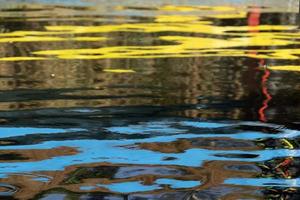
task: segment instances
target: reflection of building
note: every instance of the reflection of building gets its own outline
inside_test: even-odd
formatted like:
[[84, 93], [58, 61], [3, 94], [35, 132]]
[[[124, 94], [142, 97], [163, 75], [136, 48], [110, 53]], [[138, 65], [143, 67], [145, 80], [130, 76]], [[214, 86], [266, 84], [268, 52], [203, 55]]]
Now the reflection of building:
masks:
[[[260, 73], [256, 71], [257, 63], [251, 59], [231, 58], [186, 58], [142, 59], [72, 60], [33, 61], [17, 62], [1, 62], [2, 76], [1, 80], [3, 84], [0, 86], [2, 90], [11, 90], [28, 89], [28, 95], [32, 98], [27, 100], [13, 99], [2, 100], [0, 104], [1, 110], [55, 107], [85, 107], [127, 105], [169, 105], [200, 104], [196, 107], [205, 108], [199, 110], [195, 109], [187, 110], [183, 114], [192, 117], [209, 117], [232, 118], [236, 119], [246, 116], [256, 117], [250, 112], [245, 114], [250, 103], [257, 104], [251, 100], [259, 93], [257, 89], [260, 85]], [[63, 49], [96, 48], [100, 46], [116, 46], [133, 45], [137, 43], [145, 45], [160, 45], [156, 37], [162, 33], [142, 33], [119, 32], [106, 35], [116, 39], [105, 42], [42, 42], [3, 44], [2, 56], [25, 56], [36, 50], [49, 49]], [[25, 20], [14, 22], [6, 23], [4, 30], [11, 31], [18, 29], [33, 30], [44, 30], [44, 24], [40, 22], [29, 22]], [[264, 14], [263, 23], [268, 23], [268, 18], [281, 24], [291, 23], [291, 18], [285, 16], [293, 15], [272, 15]], [[111, 74], [102, 72], [102, 68], [121, 68], [134, 69], [139, 73], [133, 74]], [[57, 91], [51, 99], [43, 98], [35, 98], [40, 92], [32, 94], [33, 90], [46, 91], [49, 89]], [[66, 9], [63, 15], [74, 16], [83, 12], [79, 10]], [[246, 109], [233, 106], [240, 101], [247, 101]], [[230, 22], [227, 20], [214, 20], [215, 24], [224, 25]], [[53, 19], [46, 24], [57, 25], [62, 24], [58, 20]], [[91, 26], [97, 22], [80, 21], [80, 24]], [[79, 24], [75, 21], [68, 21], [68, 24]], [[34, 12], [26, 12], [31, 18]], [[238, 26], [244, 20], [236, 20]], [[184, 35], [197, 36], [197, 34], [192, 33]], [[48, 11], [43, 9], [40, 14]], [[205, 109], [208, 103], [210, 109]], [[215, 110], [213, 105], [218, 105]], [[86, 101], [87, 96], [91, 97]], [[229, 105], [230, 109], [225, 109]]]
[[[152, 59], [117, 59], [95, 60], [64, 60], [5, 62], [1, 62], [1, 89], [10, 91], [28, 89], [24, 95], [30, 96], [30, 98], [3, 98], [0, 104], [1, 110], [16, 109], [28, 109], [52, 107], [90, 107], [126, 105], [197, 105], [198, 109], [191, 109], [179, 114], [192, 117], [213, 118], [223, 118], [238, 119], [242, 117], [253, 118], [257, 117], [249, 107], [258, 110], [258, 103], [254, 99], [261, 93], [256, 89], [260, 87], [261, 73], [255, 69], [258, 65], [255, 60], [243, 58], [213, 58], [174, 58]], [[2, 44], [1, 56], [25, 56], [36, 50], [49, 49], [74, 49], [90, 47], [136, 45], [136, 43], [146, 45], [160, 45], [156, 37], [162, 33], [141, 33], [119, 32], [105, 35], [116, 39], [99, 42], [74, 42], [70, 41], [60, 42], [42, 42]], [[8, 31], [17, 29], [16, 27], [27, 30], [44, 30], [44, 24], [39, 22], [29, 22], [24, 20], [12, 23], [7, 23], [4, 29]], [[291, 24], [291, 18], [287, 17], [295, 15], [272, 15], [264, 14], [261, 24], [268, 23], [269, 19], [273, 21], [278, 21], [278, 24]], [[102, 68], [123, 68], [137, 70], [137, 74], [119, 74], [103, 73]], [[270, 82], [277, 84], [269, 84], [269, 87], [279, 90], [277, 82], [282, 82], [280, 77], [274, 81], [271, 75]], [[229, 20], [214, 20], [214, 24], [225, 25]], [[52, 95], [51, 99], [41, 97], [48, 89]], [[96, 22], [80, 21], [84, 25], [92, 26]], [[62, 22], [54, 20], [47, 22], [52, 25], [58, 25]], [[76, 15], [77, 11], [69, 10], [69, 15]], [[242, 25], [244, 20], [236, 20], [237, 25]], [[78, 24], [78, 21], [68, 21], [68, 24]], [[197, 37], [197, 34], [190, 33], [185, 35]], [[243, 101], [246, 106], [235, 106]], [[269, 59], [268, 63], [275, 62]]]

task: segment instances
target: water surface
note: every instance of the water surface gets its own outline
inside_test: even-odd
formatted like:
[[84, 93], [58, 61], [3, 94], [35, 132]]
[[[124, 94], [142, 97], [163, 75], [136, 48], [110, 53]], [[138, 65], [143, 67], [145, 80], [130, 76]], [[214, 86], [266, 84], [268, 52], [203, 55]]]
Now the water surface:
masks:
[[57, 1], [37, 0], [19, 1], [15, 0], [0, 2], [0, 193], [1, 199], [36, 199], [51, 200], [80, 199], [137, 199], [185, 200], [208, 199], [299, 199], [299, 182], [300, 94], [300, 36], [296, 1], [157, 1]]

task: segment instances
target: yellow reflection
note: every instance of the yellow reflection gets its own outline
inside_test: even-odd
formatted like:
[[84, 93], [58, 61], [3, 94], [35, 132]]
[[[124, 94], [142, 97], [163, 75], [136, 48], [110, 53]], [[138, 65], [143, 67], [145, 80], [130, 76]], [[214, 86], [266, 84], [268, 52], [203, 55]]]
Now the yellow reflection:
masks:
[[[97, 37], [84, 35], [85, 34], [107, 34], [114, 32], [158, 33], [162, 36], [153, 39], [159, 39], [169, 43], [164, 45], [153, 45], [145, 46], [141, 45], [123, 46], [109, 46], [98, 48], [72, 49], [47, 49], [40, 51], [34, 51], [29, 55], [25, 57], [20, 57], [0, 58], [0, 60], [5, 61], [44, 59], [88, 59], [133, 58], [153, 58], [176, 57], [221, 57], [234, 56], [267, 59], [299, 59], [300, 52], [300, 48], [290, 48], [290, 45], [299, 45], [300, 34], [296, 26], [280, 25], [235, 26], [219, 26], [214, 24], [210, 17], [219, 18], [237, 18], [246, 17], [246, 11], [231, 7], [179, 6], [168, 5], [158, 9], [167, 11], [170, 10], [176, 10], [184, 12], [194, 10], [208, 10], [216, 12], [205, 15], [209, 18], [200, 17], [189, 13], [186, 15], [160, 15], [155, 17], [154, 21], [147, 23], [134, 23], [112, 24], [93, 26], [46, 26], [44, 31], [18, 31], [0, 34], [0, 42], [18, 42], [49, 41], [49, 42], [70, 40], [77, 41], [99, 41], [107, 39], [101, 36]], [[183, 34], [181, 33], [194, 34], [194, 37], [188, 36], [179, 36], [175, 33]], [[70, 37], [58, 37], [58, 35], [70, 35]], [[173, 35], [168, 35], [171, 31]]]
[[[173, 20], [172, 17], [168, 17], [168, 19], [165, 18], [166, 22], [154, 23], [140, 23], [126, 24], [112, 25], [90, 26], [46, 26], [45, 28], [49, 31], [59, 33], [79, 34], [96, 33], [121, 32], [143, 32], [147, 33], [164, 32], [175, 32], [198, 33], [220, 35], [232, 35], [228, 32], [237, 32], [260, 31], [287, 31], [297, 29], [297, 26], [272, 25], [248, 26], [218, 26], [212, 25], [210, 21], [199, 21], [192, 23], [185, 23], [186, 21], [174, 23], [167, 23], [168, 20]], [[235, 35], [243, 36], [243, 33], [236, 33]], [[160, 21], [160, 16], [156, 18]], [[177, 16], [175, 20], [179, 18]]]
[[0, 61], [23, 61], [38, 60], [44, 60], [47, 58], [39, 57], [3, 57], [5, 58], [0, 58]]
[[107, 39], [104, 37], [76, 37], [70, 38], [54, 37], [36, 36], [25, 36], [23, 37], [14, 37], [4, 38], [0, 38], [0, 43], [20, 42], [47, 42], [64, 41], [72, 40], [79, 41], [102, 41]]
[[296, 71], [300, 72], [300, 66], [294, 65], [289, 65], [285, 66], [272, 66], [268, 67], [268, 69], [273, 70], [288, 71]]
[[202, 10], [207, 10], [221, 12], [231, 11], [235, 11], [236, 9], [235, 7], [225, 6], [188, 6], [170, 5], [165, 5], [167, 6], [163, 6], [158, 10], [169, 11], [175, 11], [186, 12]]
[[159, 15], [161, 16], [157, 16], [155, 20], [157, 22], [189, 22], [198, 21], [200, 18], [197, 16], [190, 16], [174, 15]]
[[104, 37], [75, 37], [70, 39], [73, 39], [71, 40], [80, 41], [103, 41], [108, 39]]
[[135, 71], [130, 69], [105, 69], [102, 71], [106, 72], [113, 73], [135, 73]]
[[228, 14], [217, 14], [209, 16], [210, 17], [220, 19], [233, 19], [242, 18], [246, 18], [247, 16], [247, 12], [236, 12], [238, 13]]
[[60, 32], [44, 31], [13, 31], [15, 32], [1, 33], [0, 32], [0, 37], [15, 37], [32, 36], [38, 36], [53, 35], [68, 34], [68, 32]]
[[[261, 50], [259, 49], [255, 50], [258, 54], [250, 54], [254, 50], [242, 49], [242, 47], [246, 47], [273, 46], [273, 45], [280, 46], [284, 46], [296, 43], [292, 41], [265, 37], [259, 37], [259, 35], [255, 35], [252, 37], [234, 38], [229, 40], [197, 37], [173, 36], [163, 36], [159, 39], [174, 43], [174, 45], [146, 46], [118, 46], [106, 47], [95, 49], [77, 49], [55, 50], [38, 51], [33, 53], [34, 55], [55, 56], [61, 59], [93, 59], [116, 58], [149, 58], [172, 57], [188, 57], [197, 56], [201, 57], [214, 56], [243, 56], [257, 58], [288, 59], [296, 59], [299, 57], [294, 54], [300, 54], [300, 49], [287, 49]], [[232, 49], [238, 47], [240, 49]]]

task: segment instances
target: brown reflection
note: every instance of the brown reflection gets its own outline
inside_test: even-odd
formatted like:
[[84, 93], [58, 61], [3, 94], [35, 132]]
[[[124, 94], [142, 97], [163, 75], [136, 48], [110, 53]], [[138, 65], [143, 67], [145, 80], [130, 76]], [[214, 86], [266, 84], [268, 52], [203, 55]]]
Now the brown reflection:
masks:
[[[66, 95], [64, 100], [42, 100], [36, 101], [33, 99], [16, 102], [13, 98], [8, 103], [4, 100], [0, 102], [1, 110], [14, 109], [30, 109], [46, 107], [76, 107], [77, 105], [91, 107], [102, 106], [129, 105], [170, 105], [195, 104], [199, 103], [198, 97], [217, 97], [220, 99], [230, 99], [237, 100], [244, 99], [249, 91], [243, 86], [243, 78], [239, 71], [232, 69], [219, 69], [219, 62], [213, 59], [205, 60], [202, 58], [187, 58], [187, 59], [135, 60], [111, 60], [88, 62], [84, 63], [80, 61], [76, 62], [56, 61], [51, 62], [43, 61], [36, 61], [29, 64], [28, 62], [12, 63], [2, 63], [1, 82], [2, 80], [1, 90], [37, 89], [38, 90], [75, 88], [78, 100], [70, 100]], [[134, 74], [122, 74], [104, 73], [101, 69], [108, 68], [119, 68], [118, 65], [128, 69], [133, 68], [138, 72]], [[96, 95], [108, 96], [105, 100], [90, 99], [89, 101], [80, 99], [81, 96], [98, 96]], [[126, 98], [126, 95], [152, 95], [160, 98]], [[218, 114], [211, 111], [206, 115], [204, 110], [203, 115], [209, 117]], [[188, 116], [194, 116], [193, 112], [199, 113], [196, 111], [186, 111]], [[204, 103], [209, 103], [211, 100], [199, 99]], [[112, 97], [125, 96], [119, 100]], [[213, 66], [208, 71], [205, 66]], [[71, 96], [75, 92], [66, 92]], [[87, 89], [91, 89], [87, 94]], [[98, 103], [92, 104], [93, 101]], [[184, 72], [181, 71], [185, 68]]]
[[174, 142], [164, 143], [165, 142], [151, 143], [144, 143], [138, 144], [139, 148], [166, 153], [180, 153], [192, 148], [198, 148], [216, 150], [259, 150], [259, 149], [255, 144], [255, 143], [251, 141], [239, 140], [235, 140], [231, 138], [219, 137], [221, 138], [202, 138], [184, 139], [180, 139]]
[[24, 162], [37, 161], [48, 159], [55, 157], [61, 156], [74, 155], [78, 153], [79, 152], [75, 149], [71, 147], [57, 147], [59, 148], [47, 149], [42, 149], [22, 150], [0, 150], [0, 162], [13, 162], [20, 161]]
[[[248, 70], [236, 70], [244, 64], [248, 65], [250, 61], [232, 64], [237, 59], [222, 59], [184, 58], [186, 59], [134, 60], [109, 60], [89, 62], [77, 61], [41, 61], [13, 63], [1, 63], [0, 82], [0, 88], [3, 92], [10, 91], [16, 91], [17, 96], [13, 95], [10, 99], [7, 95], [0, 98], [0, 109], [5, 110], [74, 107], [84, 107], [146, 105], [170, 105], [199, 104], [199, 109], [187, 110], [180, 114], [191, 117], [212, 118], [216, 117], [236, 119], [247, 118], [257, 118], [257, 115], [247, 108], [251, 107], [259, 109], [260, 103], [256, 101], [259, 90], [259, 82], [261, 71], [255, 71], [252, 77], [247, 76]], [[300, 87], [293, 79], [299, 79], [290, 73], [287, 79], [285, 74], [278, 75], [274, 73], [269, 81], [274, 83], [269, 89], [272, 94], [274, 102], [277, 107], [270, 107], [275, 109], [283, 104], [276, 104], [276, 100], [282, 102], [292, 92], [292, 88]], [[122, 74], [106, 73], [101, 70], [105, 68], [121, 68], [134, 69], [138, 73], [128, 74]], [[49, 88], [55, 92], [50, 99], [42, 93], [47, 93]], [[283, 97], [279, 92], [283, 86], [288, 89]], [[23, 95], [17, 91], [26, 89]], [[285, 85], [279, 84], [283, 79], [286, 83]], [[283, 112], [276, 112], [272, 111], [275, 115]], [[249, 66], [256, 68], [256, 64]], [[292, 94], [291, 98], [298, 98]], [[286, 104], [285, 109], [291, 107]], [[206, 108], [207, 104], [213, 104]]]
[[[202, 184], [192, 190], [197, 191], [201, 191], [221, 186], [226, 178], [235, 177], [252, 177], [261, 171], [252, 164], [254, 163], [219, 161], [209, 161], [204, 164], [203, 167], [199, 168], [172, 166], [122, 165], [113, 165], [108, 163], [88, 164], [77, 166], [69, 166], [64, 171], [46, 172], [35, 172], [32, 174], [13, 174], [6, 178], [4, 178], [0, 181], [22, 188], [14, 195], [17, 199], [30, 199], [42, 192], [59, 187], [64, 188], [71, 192], [86, 192], [85, 190], [81, 190], [81, 186], [96, 186], [89, 192], [110, 192], [106, 189], [95, 185], [100, 184], [108, 184], [135, 181], [140, 181], [145, 185], [150, 185], [154, 184], [155, 180], [161, 178], [169, 178], [181, 180], [201, 180]], [[146, 194], [159, 194], [163, 192], [174, 192], [174, 189], [167, 187], [162, 187], [164, 188], [151, 192], [146, 192]], [[41, 178], [48, 179], [45, 181], [40, 181], [34, 178]], [[221, 199], [232, 199], [229, 194], [228, 196]], [[179, 191], [188, 191], [191, 189], [181, 189]]]

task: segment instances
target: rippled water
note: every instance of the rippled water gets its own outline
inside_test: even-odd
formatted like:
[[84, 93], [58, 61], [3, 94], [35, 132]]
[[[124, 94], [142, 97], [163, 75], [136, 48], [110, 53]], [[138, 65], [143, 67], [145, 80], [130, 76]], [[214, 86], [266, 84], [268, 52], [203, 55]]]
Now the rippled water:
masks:
[[212, 1], [140, 1], [66, 0], [62, 1], [46, 0], [2, 0], [0, 4], [0, 192], [0, 199], [31, 199], [54, 200], [80, 199], [125, 200], [188, 200], [245, 199], [296, 200], [300, 198], [300, 158], [300, 103], [300, 33], [297, 1], [240, 1], [234, 0]]

